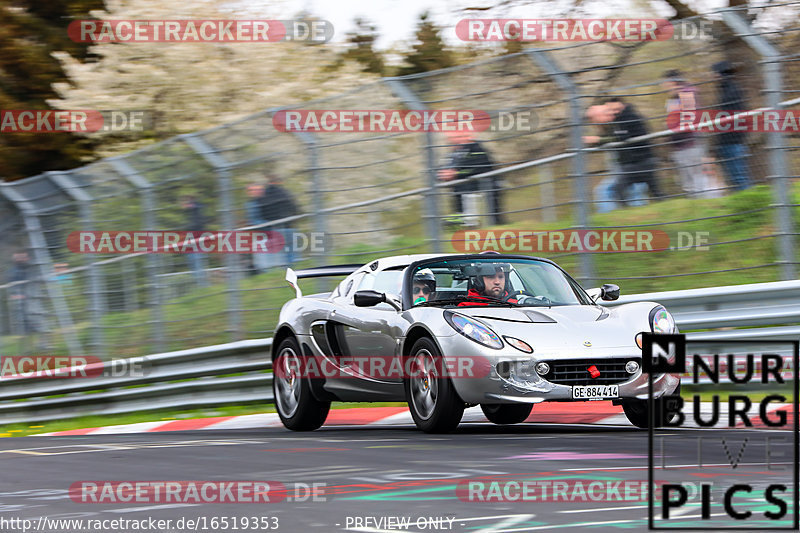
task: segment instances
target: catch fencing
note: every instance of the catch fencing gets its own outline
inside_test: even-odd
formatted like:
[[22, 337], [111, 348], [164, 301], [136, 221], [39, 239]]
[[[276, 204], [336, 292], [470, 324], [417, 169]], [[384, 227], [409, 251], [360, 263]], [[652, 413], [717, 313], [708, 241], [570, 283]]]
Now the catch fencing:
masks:
[[[74, 254], [66, 247], [67, 236], [76, 231], [215, 230], [289, 228], [302, 235], [325, 234], [324, 248], [313, 248], [299, 241], [294, 262], [298, 267], [365, 262], [384, 255], [454, 251], [454, 227], [451, 183], [438, 179], [453, 147], [441, 133], [282, 132], [272, 121], [279, 109], [270, 109], [212, 129], [179, 136], [122, 156], [108, 158], [71, 171], [51, 172], [0, 186], [0, 279], [9, 281], [0, 286], [0, 353], [88, 354], [111, 359], [269, 337], [281, 306], [293, 294], [283, 281], [283, 267], [291, 258], [285, 253], [270, 254], [262, 273], [245, 254]], [[690, 195], [680, 187], [681, 161], [674, 161], [674, 133], [667, 128], [662, 72], [677, 68], [697, 89], [701, 108], [713, 108], [718, 100], [712, 65], [730, 58], [740, 67], [737, 79], [747, 94], [747, 109], [799, 109], [798, 34], [800, 4], [795, 2], [718, 11], [676, 23], [676, 28], [708, 21], [713, 33], [693, 39], [634, 43], [586, 42], [548, 48], [534, 44], [521, 51], [439, 71], [380, 80], [337, 96], [299, 104], [291, 109], [479, 109], [491, 114], [493, 127], [478, 136], [498, 168], [473, 178], [482, 194], [460, 221], [491, 228], [499, 213], [506, 229], [626, 229], [664, 232], [671, 237], [669, 250], [629, 253], [535, 250], [534, 254], [554, 258], [587, 287], [610, 281], [621, 285], [625, 293], [795, 279], [796, 273], [797, 173], [800, 161], [799, 134], [748, 134], [746, 161], [754, 187], [739, 192], [725, 179], [725, 154], [717, 153], [714, 134], [697, 138], [707, 152], [701, 169], [711, 186], [701, 194]], [[612, 143], [590, 148], [582, 138], [600, 131], [585, 115], [587, 108], [615, 95], [636, 106], [651, 132], [646, 138], [658, 156], [650, 163], [667, 198], [656, 203], [647, 189], [632, 188], [628, 206], [609, 197], [610, 185], [626, 172], [616, 162], [629, 145]], [[255, 225], [247, 213], [248, 185], [264, 181], [266, 172], [280, 177], [301, 211], [288, 219]], [[502, 128], [501, 119], [528, 116], [530, 127]], [[492, 188], [501, 194], [500, 212], [492, 212]], [[330, 289], [330, 280], [317, 280], [319, 291]]]

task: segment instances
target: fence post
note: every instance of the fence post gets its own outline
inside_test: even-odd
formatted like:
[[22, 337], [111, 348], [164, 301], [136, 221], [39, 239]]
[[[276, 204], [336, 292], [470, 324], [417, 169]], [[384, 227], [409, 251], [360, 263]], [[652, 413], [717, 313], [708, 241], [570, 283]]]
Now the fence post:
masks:
[[[161, 270], [161, 260], [159, 254], [149, 253], [147, 257], [147, 275], [149, 289], [150, 309], [150, 329], [155, 351], [159, 353], [166, 351], [165, 342], [162, 291], [158, 275]], [[156, 230], [156, 223], [154, 218], [155, 208], [155, 202], [153, 196], [152, 184], [140, 174], [123, 158], [114, 157], [110, 159], [111, 166], [137, 189], [141, 199], [143, 228], [148, 231]]]
[[[424, 140], [425, 162], [428, 179], [428, 189], [425, 193], [425, 202], [427, 214], [427, 231], [433, 245], [432, 253], [442, 253], [441, 235], [442, 231], [437, 199], [437, 164], [434, 152], [434, 132], [426, 130]], [[424, 110], [429, 109], [413, 91], [404, 84], [402, 78], [388, 77], [382, 80], [398, 98], [400, 98], [409, 109]]]
[[35, 264], [39, 266], [39, 274], [53, 306], [70, 355], [83, 355], [83, 351], [76, 333], [74, 325], [60, 284], [48, 282], [53, 272], [52, 264], [39, 220], [34, 207], [30, 202], [11, 186], [6, 184], [0, 184], [0, 194], [4, 194], [9, 201], [15, 204], [21, 213], [28, 237]]
[[[572, 163], [573, 193], [577, 205], [575, 209], [578, 229], [584, 229], [588, 228], [589, 208], [588, 180], [585, 170], [585, 155], [582, 134], [583, 115], [578, 88], [567, 73], [561, 69], [554, 59], [544, 50], [530, 49], [525, 51], [528, 57], [540, 68], [555, 81], [564, 92], [569, 95], [570, 127], [570, 142], [574, 155]], [[580, 279], [595, 281], [594, 261], [590, 253], [580, 253]]]
[[[308, 170], [311, 180], [311, 188], [310, 195], [312, 199], [313, 224], [314, 232], [326, 234], [327, 226], [327, 217], [323, 210], [325, 205], [323, 188], [324, 184], [320, 170], [318, 141], [315, 135], [309, 132], [298, 131], [293, 133], [303, 142], [308, 154]], [[329, 265], [327, 249], [331, 244], [331, 239], [325, 238], [322, 252], [311, 254], [316, 256], [316, 262], [320, 265]], [[318, 291], [323, 292], [327, 290], [327, 281], [323, 278], [318, 278], [316, 285]], [[293, 246], [293, 242], [288, 245]]]
[[[783, 132], [773, 131], [767, 134], [767, 149], [769, 153], [769, 166], [774, 205], [776, 209], [775, 214], [778, 236], [779, 256], [778, 261], [781, 265], [781, 277], [784, 281], [797, 278], [794, 236], [794, 227], [788, 182], [790, 177], [786, 160]], [[755, 34], [749, 24], [733, 11], [724, 11], [722, 15], [725, 23], [737, 36], [741, 38], [757, 53], [762, 57], [761, 65], [766, 97], [765, 106], [779, 110], [783, 88], [781, 65], [781, 53], [764, 36]]]
[[555, 189], [553, 179], [553, 173], [550, 165], [541, 165], [537, 171], [539, 181], [540, 195], [542, 203], [542, 222], [553, 222], [557, 219], [557, 215], [555, 206]]
[[[87, 267], [89, 282], [89, 293], [91, 304], [90, 313], [92, 317], [90, 346], [89, 353], [96, 356], [104, 356], [104, 339], [102, 327], [102, 320], [106, 313], [104, 283], [102, 273], [93, 260], [89, 259]], [[45, 173], [62, 191], [78, 204], [81, 221], [84, 230], [90, 230], [95, 227], [92, 212], [92, 204], [94, 200], [91, 195], [73, 181], [67, 172], [51, 171]]]
[[[181, 135], [181, 138], [186, 144], [212, 166], [217, 175], [220, 192], [221, 209], [223, 230], [234, 230], [236, 226], [233, 203], [232, 190], [232, 177], [229, 169], [230, 165], [223, 157], [198, 134]], [[242, 340], [242, 331], [240, 317], [239, 283], [240, 277], [238, 258], [235, 254], [226, 254], [225, 261], [227, 271], [229, 328], [232, 341]]]

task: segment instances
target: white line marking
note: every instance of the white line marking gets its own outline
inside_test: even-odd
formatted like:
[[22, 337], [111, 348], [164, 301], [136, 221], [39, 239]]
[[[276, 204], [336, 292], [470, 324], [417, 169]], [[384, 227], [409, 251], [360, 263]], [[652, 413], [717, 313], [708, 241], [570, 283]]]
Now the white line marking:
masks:
[[103, 512], [126, 513], [135, 512], [148, 510], [173, 508], [188, 507], [198, 506], [203, 504], [167, 504], [163, 505], [159, 505], [139, 507], [132, 508], [114, 509], [109, 510]]
[[559, 511], [557, 512], [565, 514], [578, 513], [595, 512], [614, 511], [619, 510], [642, 509], [647, 509], [647, 505], [645, 501], [643, 505], [627, 506], [614, 507], [600, 508], [594, 508], [571, 510], [567, 510]]
[[[474, 531], [474, 533], [493, 533], [499, 530], [499, 528], [517, 525], [535, 517], [532, 513], [527, 515], [518, 515], [507, 518], [485, 528], [482, 528]], [[461, 522], [468, 521], [461, 518]]]

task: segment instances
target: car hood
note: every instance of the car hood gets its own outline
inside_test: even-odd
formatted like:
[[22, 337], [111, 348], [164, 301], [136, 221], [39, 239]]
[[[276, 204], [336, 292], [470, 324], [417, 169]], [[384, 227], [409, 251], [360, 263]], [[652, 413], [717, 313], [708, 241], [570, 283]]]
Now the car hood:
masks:
[[498, 334], [516, 337], [526, 341], [538, 351], [573, 349], [580, 350], [577, 354], [585, 354], [587, 349], [608, 348], [630, 348], [638, 352], [634, 337], [641, 329], [641, 324], [628, 320], [614, 309], [610, 309], [589, 305], [571, 305], [567, 306], [511, 308], [493, 307], [480, 307], [458, 308], [456, 312], [478, 319], [491, 326]]

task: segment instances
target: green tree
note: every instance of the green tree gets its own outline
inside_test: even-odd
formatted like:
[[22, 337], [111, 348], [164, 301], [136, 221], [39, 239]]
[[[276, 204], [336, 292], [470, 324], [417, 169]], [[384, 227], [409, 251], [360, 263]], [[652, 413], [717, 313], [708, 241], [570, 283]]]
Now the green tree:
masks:
[[[103, 0], [0, 0], [0, 69], [0, 109], [9, 110], [31, 109], [48, 110], [47, 100], [57, 96], [51, 84], [68, 79], [59, 62], [51, 54], [58, 51], [66, 51], [82, 62], [87, 58], [88, 45], [71, 41], [67, 33], [67, 27], [72, 20], [87, 18], [90, 10], [103, 8]], [[0, 179], [11, 181], [49, 170], [71, 168], [92, 152], [90, 142], [67, 132], [41, 133], [5, 132], [0, 135]]]
[[399, 68], [399, 74], [404, 75], [420, 73], [454, 66], [456, 62], [452, 51], [446, 47], [440, 33], [440, 29], [429, 18], [429, 12], [421, 14], [417, 25], [416, 36], [417, 41], [412, 47], [412, 51], [404, 58], [408, 66]]
[[362, 71], [382, 75], [385, 73], [385, 63], [381, 54], [375, 50], [374, 45], [378, 37], [377, 28], [367, 20], [361, 17], [357, 17], [354, 21], [356, 25], [356, 30], [347, 34], [347, 42], [351, 45], [343, 55], [347, 59], [356, 61], [362, 65]]

